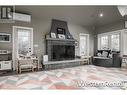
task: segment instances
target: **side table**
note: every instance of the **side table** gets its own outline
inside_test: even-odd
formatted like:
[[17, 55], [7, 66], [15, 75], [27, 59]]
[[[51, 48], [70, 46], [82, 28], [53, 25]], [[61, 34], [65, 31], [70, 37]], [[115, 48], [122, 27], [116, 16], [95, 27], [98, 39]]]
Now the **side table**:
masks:
[[91, 56], [86, 56], [82, 58], [84, 61], [83, 63], [86, 64], [87, 62], [88, 65], [91, 64]]

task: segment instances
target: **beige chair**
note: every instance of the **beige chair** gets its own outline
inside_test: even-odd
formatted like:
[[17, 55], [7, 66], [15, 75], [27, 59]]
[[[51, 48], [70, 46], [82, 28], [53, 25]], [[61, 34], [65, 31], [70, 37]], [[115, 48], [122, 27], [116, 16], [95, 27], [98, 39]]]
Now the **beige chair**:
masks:
[[22, 71], [30, 71], [28, 70], [34, 71], [35, 65], [34, 67], [33, 60], [29, 59], [22, 59], [18, 60], [18, 69], [20, 74]]

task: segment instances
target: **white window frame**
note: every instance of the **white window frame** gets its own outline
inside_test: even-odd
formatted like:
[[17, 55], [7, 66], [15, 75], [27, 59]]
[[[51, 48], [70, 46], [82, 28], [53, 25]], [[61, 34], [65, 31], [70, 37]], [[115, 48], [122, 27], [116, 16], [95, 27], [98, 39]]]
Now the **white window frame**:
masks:
[[108, 48], [111, 49], [111, 35], [119, 34], [119, 38], [120, 36], [119, 41], [119, 51], [121, 51], [121, 31], [120, 30], [116, 30], [118, 31], [114, 31], [105, 33], [98, 34], [98, 50], [101, 50], [101, 46], [100, 45], [101, 41], [101, 37], [104, 36], [106, 36], [107, 34], [108, 38]]
[[99, 36], [99, 49], [101, 49], [101, 37], [103, 37], [107, 36], [108, 38], [108, 48], [109, 46], [109, 36], [107, 35], [103, 35]]
[[89, 34], [81, 33], [79, 35], [79, 44], [80, 48], [79, 46], [80, 57], [82, 55], [80, 51], [81, 51], [81, 47], [80, 49], [81, 45], [80, 40], [80, 36], [87, 36], [87, 44], [88, 42], [86, 49], [87, 47], [87, 56], [89, 56]]
[[112, 42], [111, 37], [113, 35], [119, 35], [119, 52], [121, 49], [121, 45], [120, 44], [121, 38], [121, 34], [120, 33], [116, 33], [111, 35], [110, 36], [110, 48], [112, 51], [112, 44], [111, 40]]

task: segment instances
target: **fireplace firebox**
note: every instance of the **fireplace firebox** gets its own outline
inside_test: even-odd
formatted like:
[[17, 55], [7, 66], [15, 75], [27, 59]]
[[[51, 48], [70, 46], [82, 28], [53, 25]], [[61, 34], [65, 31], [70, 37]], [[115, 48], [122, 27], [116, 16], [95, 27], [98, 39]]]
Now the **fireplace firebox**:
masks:
[[70, 60], [75, 58], [75, 46], [73, 45], [53, 45], [51, 48], [51, 61], [57, 61], [66, 60]]

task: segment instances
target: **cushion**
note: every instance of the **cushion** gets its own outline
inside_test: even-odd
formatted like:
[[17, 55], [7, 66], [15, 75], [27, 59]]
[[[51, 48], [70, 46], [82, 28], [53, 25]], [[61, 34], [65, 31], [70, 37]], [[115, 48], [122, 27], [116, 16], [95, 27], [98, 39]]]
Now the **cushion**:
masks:
[[[102, 53], [104, 52], [102, 51], [108, 52], [107, 56], [108, 58], [110, 53], [111, 55], [111, 50], [97, 50], [97, 54], [96, 55], [99, 53], [103, 54]], [[102, 55], [102, 56], [103, 56], [104, 55]]]
[[102, 53], [103, 58], [104, 57], [108, 57], [108, 52], [104, 51]]
[[101, 53], [102, 55], [103, 50], [97, 50], [97, 53]]
[[98, 52], [97, 55], [97, 56], [101, 57], [99, 56], [102, 56], [102, 54]]
[[35, 65], [31, 64], [24, 64], [26, 65], [21, 65], [20, 68], [31, 68]]
[[109, 54], [109, 57], [112, 58], [112, 54]]

